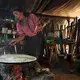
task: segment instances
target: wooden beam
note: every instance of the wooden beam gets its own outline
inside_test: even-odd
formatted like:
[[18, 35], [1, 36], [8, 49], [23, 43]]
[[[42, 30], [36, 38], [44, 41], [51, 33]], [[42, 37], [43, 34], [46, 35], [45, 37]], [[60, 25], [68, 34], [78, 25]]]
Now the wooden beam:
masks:
[[46, 17], [57, 18], [69, 19], [75, 19], [77, 17], [73, 17], [63, 16], [59, 16], [49, 15], [38, 13], [34, 13], [38, 16], [39, 16], [43, 17], [42, 16]]

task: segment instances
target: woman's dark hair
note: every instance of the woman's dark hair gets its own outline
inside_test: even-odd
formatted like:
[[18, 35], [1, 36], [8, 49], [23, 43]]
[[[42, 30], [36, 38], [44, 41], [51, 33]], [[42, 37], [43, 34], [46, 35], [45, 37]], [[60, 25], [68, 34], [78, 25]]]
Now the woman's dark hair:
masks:
[[11, 12], [16, 11], [23, 12], [24, 16], [27, 16], [25, 17], [29, 16], [30, 13], [23, 10], [24, 9], [20, 6], [16, 6], [12, 8], [11, 11]]

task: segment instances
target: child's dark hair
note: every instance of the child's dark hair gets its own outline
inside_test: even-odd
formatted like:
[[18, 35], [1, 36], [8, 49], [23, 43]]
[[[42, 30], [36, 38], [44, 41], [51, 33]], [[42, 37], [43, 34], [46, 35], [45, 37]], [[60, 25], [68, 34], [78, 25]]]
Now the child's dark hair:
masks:
[[24, 9], [20, 6], [14, 6], [11, 10], [11, 12], [16, 11], [23, 12], [24, 16], [27, 16], [25, 17], [29, 16], [30, 13], [23, 10]]

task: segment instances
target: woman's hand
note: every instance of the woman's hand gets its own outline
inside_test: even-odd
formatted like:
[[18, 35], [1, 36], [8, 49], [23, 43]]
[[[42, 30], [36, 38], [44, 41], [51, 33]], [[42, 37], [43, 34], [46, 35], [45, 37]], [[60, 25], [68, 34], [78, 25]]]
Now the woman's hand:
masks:
[[24, 40], [25, 36], [23, 33], [22, 35], [21, 35], [17, 38], [16, 38], [9, 43], [10, 46], [13, 46], [20, 42], [20, 41]]
[[35, 31], [34, 32], [36, 33], [42, 31], [43, 28], [41, 24], [37, 24], [36, 28], [35, 26]]
[[9, 44], [11, 46], [12, 46], [16, 45], [17, 41], [16, 40], [12, 40]]

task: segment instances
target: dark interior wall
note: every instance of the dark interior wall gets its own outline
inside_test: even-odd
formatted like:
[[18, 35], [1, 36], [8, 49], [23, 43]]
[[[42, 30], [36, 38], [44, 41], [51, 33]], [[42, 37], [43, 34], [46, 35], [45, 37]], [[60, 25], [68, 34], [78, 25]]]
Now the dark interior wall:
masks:
[[25, 0], [8, 0], [9, 7], [13, 7], [11, 6], [16, 5], [24, 6], [25, 2]]
[[8, 18], [11, 14], [10, 11], [11, 7], [15, 5], [19, 5], [22, 6], [25, 2], [25, 0], [24, 1], [22, 0], [0, 0], [0, 18], [4, 18], [8, 16]]
[[0, 8], [4, 8], [8, 3], [8, 0], [0, 0]]
[[0, 18], [6, 18], [4, 17], [9, 15], [8, 8], [9, 10], [8, 4], [8, 0], [0, 0]]
[[17, 4], [22, 5], [24, 5], [22, 4], [26, 1], [24, 0], [0, 0], [0, 8], [2, 8], [8, 5], [12, 5], [16, 4], [19, 5]]

